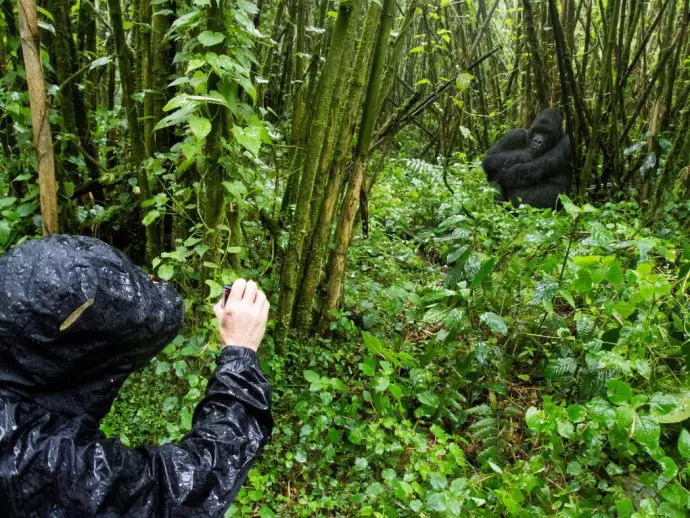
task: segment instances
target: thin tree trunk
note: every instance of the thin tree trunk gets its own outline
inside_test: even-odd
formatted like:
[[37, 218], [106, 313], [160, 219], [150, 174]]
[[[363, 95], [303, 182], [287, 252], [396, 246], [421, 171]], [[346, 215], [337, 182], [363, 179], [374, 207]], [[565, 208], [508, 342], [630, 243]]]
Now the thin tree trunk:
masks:
[[[69, 6], [61, 0], [52, 0], [47, 5], [55, 19], [55, 34], [52, 40], [58, 82], [60, 86], [60, 106], [63, 117], [64, 128], [66, 132], [75, 136], [80, 146], [73, 142], [67, 145], [71, 155], [82, 154], [92, 180], [100, 177], [100, 170], [90, 157], [98, 157], [98, 151], [93, 142], [83, 92], [79, 87], [76, 80], [67, 80], [79, 71], [76, 48], [73, 37], [69, 12]], [[98, 183], [95, 195], [99, 201], [103, 201], [104, 197], [102, 187]]]
[[55, 166], [47, 100], [39, 44], [40, 39], [36, 4], [35, 0], [18, 0], [18, 10], [23, 53], [28, 85], [34, 144], [36, 150], [38, 166], [40, 199], [43, 230], [45, 236], [59, 231], [59, 226], [57, 210], [57, 198], [55, 178]]
[[[143, 136], [139, 121], [139, 113], [133, 97], [136, 91], [133, 57], [127, 43], [123, 26], [123, 21], [120, 0], [107, 0], [110, 13], [110, 18], [118, 60], [123, 102], [128, 124], [128, 128], [132, 152], [131, 165], [136, 172], [138, 180], [139, 196], [140, 203], [146, 200], [150, 197], [148, 178], [145, 169], [142, 165], [146, 155]], [[150, 261], [159, 255], [158, 242], [158, 236], [153, 226], [149, 224], [146, 228], [146, 260]]]
[[597, 102], [594, 115], [592, 132], [582, 173], [580, 188], [580, 195], [584, 196], [585, 191], [589, 186], [592, 175], [595, 165], [595, 153], [597, 149], [596, 145], [601, 131], [605, 92], [607, 81], [607, 74], [611, 74], [611, 58], [615, 41], [616, 29], [618, 25], [618, 17], [620, 10], [620, 0], [613, 0], [611, 4], [609, 29], [606, 40], [602, 62], [600, 67], [601, 71], [599, 76]]
[[539, 47], [530, 0], [522, 0], [523, 6], [523, 18], [529, 47], [532, 59], [532, 65], [534, 73], [536, 99], [540, 109], [547, 108], [549, 104], [548, 97], [548, 92], [544, 67]]

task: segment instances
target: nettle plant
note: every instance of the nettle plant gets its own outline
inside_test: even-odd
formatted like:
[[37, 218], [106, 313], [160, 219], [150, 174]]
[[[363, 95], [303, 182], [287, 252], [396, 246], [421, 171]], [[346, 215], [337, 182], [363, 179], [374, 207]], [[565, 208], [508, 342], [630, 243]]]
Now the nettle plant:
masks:
[[[510, 448], [502, 447], [501, 438], [521, 431], [496, 429], [496, 419], [507, 422], [514, 417], [514, 404], [504, 405], [497, 396], [486, 405], [476, 405], [482, 389], [505, 397], [513, 385], [544, 383], [541, 399], [527, 405], [526, 422], [534, 437], [525, 450], [535, 452], [556, 465], [561, 483], [605, 490], [621, 497], [617, 512], [628, 517], [634, 508], [680, 516], [688, 509], [688, 492], [683, 488], [690, 474], [687, 445], [690, 408], [686, 363], [690, 353], [690, 311], [688, 289], [690, 266], [690, 246], [685, 245], [676, 222], [669, 220], [655, 229], [644, 227], [644, 219], [638, 207], [631, 203], [612, 204], [599, 209], [590, 206], [578, 207], [564, 199], [565, 212], [544, 219], [542, 211], [523, 209], [509, 213], [494, 212], [491, 224], [460, 211], [439, 226], [437, 242], [446, 248], [449, 267], [445, 288], [425, 295], [426, 321], [441, 328], [427, 346], [424, 361], [436, 362], [459, 377], [448, 376], [435, 398], [435, 420], [453, 429], [469, 421], [469, 439], [482, 445], [475, 460], [490, 467]], [[523, 494], [516, 502], [504, 495], [500, 498], [510, 514], [528, 497]], [[635, 496], [626, 484], [631, 480], [648, 492]], [[559, 505], [573, 505], [566, 496], [562, 500]]]
[[[174, 59], [185, 72], [169, 84], [169, 88], [176, 88], [178, 93], [163, 108], [168, 114], [155, 127], [156, 131], [173, 126], [184, 132], [184, 138], [172, 147], [170, 152], [157, 155], [146, 163], [149, 178], [155, 178], [164, 187], [157, 195], [142, 204], [148, 210], [143, 222], [148, 226], [167, 213], [172, 213], [188, 231], [189, 240], [178, 243], [178, 252], [163, 255], [155, 265], [161, 278], [170, 279], [185, 261], [191, 249], [205, 268], [217, 268], [218, 259], [243, 252], [237, 243], [241, 220], [248, 211], [251, 199], [258, 204], [265, 204], [266, 178], [260, 174], [267, 169], [259, 158], [261, 145], [272, 142], [268, 130], [253, 106], [257, 93], [251, 78], [252, 67], [256, 62], [253, 46], [255, 39], [264, 37], [254, 28], [252, 20], [257, 6], [244, 0], [193, 0], [192, 5], [177, 18], [166, 37], [185, 43]], [[208, 206], [218, 206], [215, 211], [220, 217], [207, 218]], [[214, 295], [219, 293], [219, 283], [213, 283]], [[217, 276], [220, 282], [228, 281], [226, 274]], [[227, 213], [233, 213], [234, 223], [228, 219]], [[232, 245], [217, 248], [219, 242]]]

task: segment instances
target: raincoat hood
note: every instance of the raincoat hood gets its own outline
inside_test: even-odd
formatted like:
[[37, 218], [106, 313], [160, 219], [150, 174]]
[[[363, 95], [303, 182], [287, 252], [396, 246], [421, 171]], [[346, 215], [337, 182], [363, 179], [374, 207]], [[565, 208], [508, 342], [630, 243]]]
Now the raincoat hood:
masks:
[[174, 338], [182, 326], [184, 309], [183, 301], [172, 286], [149, 275], [131, 262], [124, 254], [103, 242], [93, 238], [55, 235], [50, 237], [22, 244], [0, 258], [0, 387], [33, 401], [48, 410], [71, 416], [87, 414], [98, 421], [108, 412], [120, 386], [131, 372], [142, 366]]

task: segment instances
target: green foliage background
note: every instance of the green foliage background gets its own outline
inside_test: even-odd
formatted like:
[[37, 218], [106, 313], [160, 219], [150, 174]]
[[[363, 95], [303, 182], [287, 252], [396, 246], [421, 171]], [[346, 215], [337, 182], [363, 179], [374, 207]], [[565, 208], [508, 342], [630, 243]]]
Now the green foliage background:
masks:
[[[568, 12], [579, 80], [587, 107], [598, 108], [601, 121], [580, 121], [579, 133], [602, 129], [601, 138], [578, 143], [597, 156], [591, 164], [607, 195], [579, 206], [565, 198], [562, 212], [500, 206], [477, 161], [498, 135], [531, 119], [539, 103], [533, 96], [531, 56], [522, 28], [524, 2], [503, 2], [479, 47], [467, 48], [488, 16], [486, 2], [400, 2], [410, 16], [396, 16], [394, 33], [404, 35], [394, 66], [406, 81], [395, 81], [389, 69], [379, 130], [392, 121], [366, 165], [370, 192], [370, 239], [356, 235], [349, 251], [343, 302], [323, 334], [293, 335], [276, 355], [273, 319], [261, 353], [263, 368], [274, 385], [275, 434], [228, 514], [232, 516], [434, 516], [684, 517], [690, 513], [690, 210], [687, 161], [688, 58], [679, 46], [653, 95], [631, 120], [626, 117], [655, 75], [665, 42], [686, 33], [679, 1], [655, 31], [640, 67], [625, 70], [626, 85], [619, 89], [611, 60], [581, 49], [610, 22], [614, 2], [593, 3], [593, 27]], [[219, 350], [211, 305], [238, 275], [257, 278], [277, 308], [281, 260], [287, 250], [293, 205], [279, 206], [291, 180], [300, 176], [298, 145], [307, 141], [310, 111], [299, 134], [293, 104], [303, 95], [312, 103], [334, 18], [334, 3], [298, 4], [313, 10], [300, 24], [289, 18], [284, 3], [198, 0], [151, 0], [148, 11], [169, 21], [163, 40], [173, 56], [155, 93], [142, 84], [134, 99], [142, 129], [168, 143], [134, 162], [121, 90], [105, 88], [105, 80], [121, 80], [108, 41], [105, 7], [98, 18], [98, 48], [79, 50], [79, 93], [99, 92], [87, 120], [98, 155], [98, 178], [94, 176], [59, 110], [67, 94], [56, 72], [55, 50], [47, 40], [42, 48], [58, 172], [58, 198], [63, 231], [93, 235], [122, 247], [152, 272], [175, 283], [186, 300], [185, 330], [145, 370], [130, 377], [101, 428], [131, 446], [180, 440], [188, 430]], [[15, 2], [0, 0], [0, 58], [0, 253], [40, 234], [39, 193], [20, 38], [9, 30]], [[539, 40], [549, 74], [558, 70], [546, 2], [533, 1], [536, 21], [545, 26]], [[138, 21], [140, 2], [124, 2], [124, 29], [136, 50], [151, 24]], [[65, 34], [70, 42], [79, 31], [58, 26], [49, 10], [41, 9], [42, 34]], [[650, 133], [645, 115], [662, 102], [670, 107], [658, 133]], [[628, 52], [641, 48], [634, 28], [655, 4], [645, 2], [627, 32]], [[103, 189], [102, 200], [79, 190], [93, 181]], [[81, 20], [83, 2], [73, 1], [67, 15]], [[161, 253], [145, 259], [152, 236]], [[482, 54], [485, 69], [464, 70]], [[143, 109], [156, 93], [161, 111]], [[152, 190], [148, 199], [139, 199], [144, 180]], [[356, 140], [354, 123], [344, 142]], [[348, 146], [342, 152], [345, 164], [353, 154]], [[624, 140], [619, 130], [634, 121]], [[220, 111], [226, 119], [214, 133]], [[616, 67], [629, 65], [616, 54]]]
[[[567, 203], [564, 213], [497, 206], [477, 164], [453, 163], [450, 175], [463, 192], [453, 195], [439, 188], [441, 168], [402, 158], [390, 161], [373, 199], [371, 239], [357, 238], [349, 256], [354, 271], [348, 282], [344, 308], [332, 325], [334, 337], [290, 341], [285, 357], [272, 356], [270, 343], [264, 347], [263, 364], [275, 387], [275, 435], [233, 506], [230, 515], [291, 516], [497, 516], [686, 516], [690, 503], [687, 484], [690, 473], [690, 394], [685, 366], [690, 352], [689, 272], [690, 248], [680, 225], [690, 208], [687, 202], [670, 205], [657, 226], [647, 226], [636, 204], [628, 202], [580, 208]], [[216, 353], [209, 311], [205, 313], [143, 373], [132, 378], [103, 426], [107, 432], [122, 434], [130, 443], [175, 440], [186, 430]]]

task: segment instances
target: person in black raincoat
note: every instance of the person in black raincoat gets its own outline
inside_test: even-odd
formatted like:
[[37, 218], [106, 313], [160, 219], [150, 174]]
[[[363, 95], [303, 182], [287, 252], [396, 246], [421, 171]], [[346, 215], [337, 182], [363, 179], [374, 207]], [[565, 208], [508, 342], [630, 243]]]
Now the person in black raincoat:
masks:
[[72, 518], [90, 516], [223, 516], [245, 479], [249, 466], [271, 434], [272, 422], [270, 411], [270, 386], [259, 368], [256, 352], [264, 334], [269, 304], [253, 282], [236, 281], [226, 305], [221, 301], [214, 307], [225, 347], [218, 357], [216, 371], [209, 381], [205, 396], [194, 412], [192, 429], [179, 444], [127, 448], [117, 439], [106, 439], [99, 429], [99, 421], [106, 415], [122, 383], [131, 372], [144, 365], [177, 335], [183, 322], [184, 302], [170, 285], [146, 274], [120, 252], [97, 239], [59, 235], [22, 244], [0, 258], [0, 516]]

